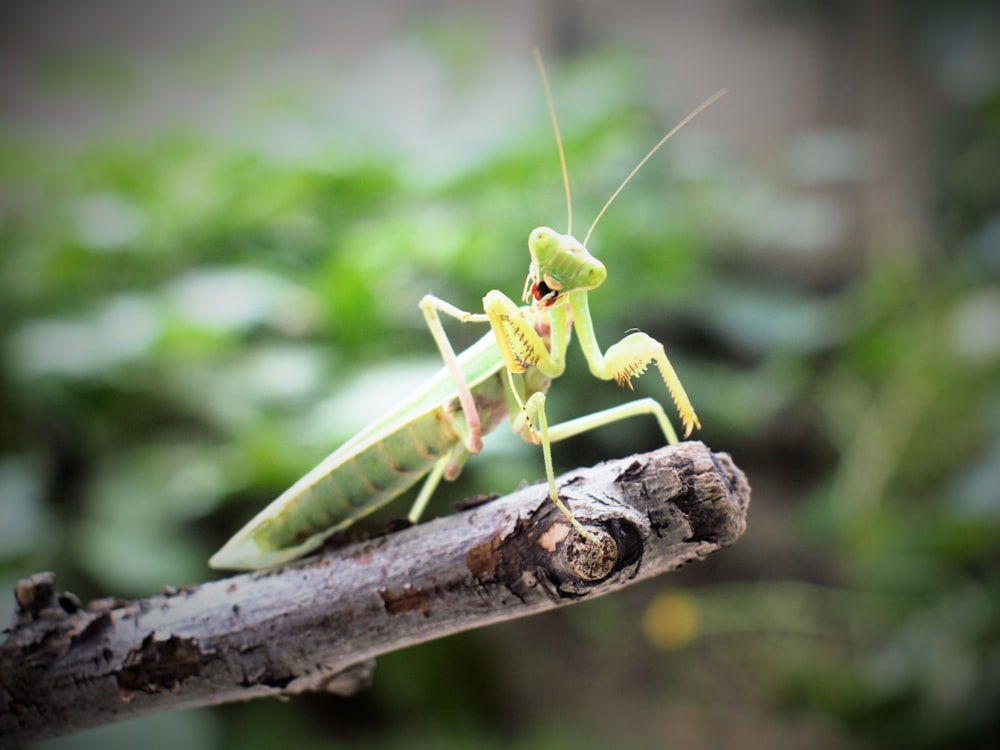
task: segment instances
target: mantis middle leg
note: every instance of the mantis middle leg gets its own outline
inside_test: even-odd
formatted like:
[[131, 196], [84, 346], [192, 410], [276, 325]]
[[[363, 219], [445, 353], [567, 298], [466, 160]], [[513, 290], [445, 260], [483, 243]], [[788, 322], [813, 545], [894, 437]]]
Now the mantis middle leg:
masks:
[[541, 445], [550, 497], [578, 532], [589, 541], [595, 541], [594, 535], [583, 527], [559, 497], [554, 478], [554, 472], [551, 454], [551, 443], [566, 439], [605, 425], [635, 416], [648, 414], [656, 419], [669, 444], [676, 444], [679, 440], [660, 403], [651, 398], [643, 398], [602, 410], [554, 425], [549, 426], [545, 412], [545, 393], [535, 392], [521, 407], [521, 413], [514, 421], [514, 430], [531, 443]]
[[[433, 295], [425, 295], [420, 301], [419, 305], [429, 329], [435, 341], [455, 385], [458, 399], [466, 420], [467, 432], [464, 443], [467, 451], [474, 454], [479, 453], [482, 446], [482, 431], [480, 418], [469, 386], [463, 375], [453, 348], [441, 321], [439, 313], [444, 313], [462, 322], [489, 322], [486, 314], [476, 314], [464, 311]], [[444, 475], [446, 479], [454, 479], [461, 465], [445, 470]]]

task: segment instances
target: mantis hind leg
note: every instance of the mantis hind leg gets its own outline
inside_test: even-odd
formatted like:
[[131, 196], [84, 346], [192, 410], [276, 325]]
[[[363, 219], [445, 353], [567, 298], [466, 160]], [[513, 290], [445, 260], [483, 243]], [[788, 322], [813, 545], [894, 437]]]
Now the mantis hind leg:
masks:
[[416, 524], [419, 519], [452, 460], [450, 453], [437, 460], [412, 505], [406, 519], [412, 524]]
[[537, 392], [521, 405], [521, 413], [514, 423], [514, 430], [531, 442], [540, 444], [542, 448], [549, 497], [582, 537], [593, 543], [598, 543], [597, 537], [582, 526], [570, 510], [559, 497], [555, 482], [551, 452], [552, 432], [548, 425], [544, 407], [546, 395], [542, 392]]
[[668, 443], [675, 444], [680, 441], [661, 404], [652, 398], [642, 398], [602, 410], [555, 425], [548, 430], [551, 441], [559, 441], [633, 416], [650, 415], [656, 419]]
[[485, 322], [489, 319], [483, 314], [475, 314], [464, 311], [433, 295], [424, 295], [419, 304], [422, 313], [455, 385], [458, 399], [465, 417], [467, 430], [465, 446], [469, 453], [479, 453], [482, 446], [482, 431], [480, 418], [470, 388], [463, 375], [453, 348], [441, 321], [439, 313], [443, 313], [463, 322]]
[[652, 398], [643, 398], [554, 425], [548, 426], [544, 408], [545, 393], [537, 392], [521, 405], [521, 413], [515, 421], [514, 430], [520, 432], [529, 442], [541, 444], [550, 498], [578, 532], [589, 541], [596, 542], [594, 535], [583, 527], [559, 497], [554, 478], [554, 473], [550, 444], [623, 419], [646, 414], [651, 415], [656, 419], [668, 442], [672, 444], [678, 443], [678, 438], [661, 405]]
[[439, 458], [434, 464], [412, 505], [406, 519], [412, 524], [416, 524], [419, 520], [442, 478], [450, 481], [456, 479], [470, 455], [465, 445], [460, 443]]

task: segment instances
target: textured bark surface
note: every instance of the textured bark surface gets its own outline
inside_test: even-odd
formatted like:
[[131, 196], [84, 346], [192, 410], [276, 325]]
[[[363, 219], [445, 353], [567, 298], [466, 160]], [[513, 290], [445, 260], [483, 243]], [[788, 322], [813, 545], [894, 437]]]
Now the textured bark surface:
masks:
[[137, 601], [95, 600], [85, 607], [71, 594], [57, 592], [52, 573], [40, 573], [17, 584], [18, 612], [6, 642], [0, 646], [0, 745], [8, 747], [154, 711], [319, 690], [348, 694], [369, 684], [376, 655], [456, 632], [549, 609], [607, 593], [703, 557], [736, 540], [743, 532], [751, 492], [745, 477], [726, 454], [714, 453], [698, 441], [569, 472], [558, 479], [561, 496], [600, 540], [596, 546], [581, 539], [548, 499], [543, 483], [453, 515], [267, 571], [240, 575]]

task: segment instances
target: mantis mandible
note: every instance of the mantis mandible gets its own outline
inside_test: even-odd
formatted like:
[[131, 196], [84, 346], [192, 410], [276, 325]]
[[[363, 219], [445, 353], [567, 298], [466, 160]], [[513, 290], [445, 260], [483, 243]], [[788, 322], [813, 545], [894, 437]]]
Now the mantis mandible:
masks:
[[[549, 82], [538, 51], [534, 52], [555, 133], [567, 203], [568, 226], [566, 235], [542, 225], [528, 235], [530, 266], [519, 306], [497, 289], [486, 293], [483, 313], [466, 312], [431, 294], [418, 303], [446, 366], [387, 415], [343, 444], [245, 525], [208, 562], [213, 568], [255, 569], [284, 563], [314, 551], [331, 535], [389, 502], [423, 478], [424, 482], [407, 517], [415, 524], [441, 479], [454, 480], [470, 456], [481, 451], [483, 437], [509, 416], [513, 431], [542, 449], [549, 496], [577, 531], [590, 542], [596, 539], [560, 498], [555, 482], [550, 444], [618, 420], [640, 415], [654, 416], [669, 444], [679, 440], [659, 401], [642, 398], [558, 424], [548, 425], [544, 398], [552, 380], [564, 373], [567, 347], [574, 329], [593, 376], [625, 385], [654, 363], [678, 410], [685, 438], [701, 423], [661, 343], [642, 332], [632, 332], [602, 353], [595, 335], [587, 294], [605, 282], [606, 268], [585, 246], [601, 217], [640, 168], [669, 138], [727, 91], [721, 89], [696, 108], [657, 143], [622, 182], [598, 214], [581, 243], [572, 236], [572, 207], [566, 161]], [[490, 331], [459, 355], [455, 353], [442, 323], [442, 315], [467, 323], [489, 323]]]

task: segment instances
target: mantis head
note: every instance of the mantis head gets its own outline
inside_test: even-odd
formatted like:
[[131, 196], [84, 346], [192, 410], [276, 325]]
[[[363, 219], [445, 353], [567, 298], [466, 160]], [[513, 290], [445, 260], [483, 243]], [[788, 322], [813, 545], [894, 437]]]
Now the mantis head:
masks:
[[[551, 307], [561, 295], [576, 291], [588, 291], [601, 285], [606, 278], [606, 270], [603, 264], [588, 252], [586, 244], [600, 219], [637, 172], [674, 134], [698, 114], [727, 92], [722, 88], [698, 106], [670, 131], [645, 155], [614, 192], [595, 217], [582, 243], [569, 234], [562, 234], [544, 226], [533, 229], [528, 240], [531, 262], [522, 297], [524, 302], [543, 307]], [[561, 166], [567, 206], [567, 232], [572, 232], [572, 204], [565, 155], [548, 78], [539, 52], [536, 48], [534, 55], [542, 82], [555, 136]]]
[[590, 254], [584, 245], [569, 234], [561, 234], [548, 227], [538, 227], [530, 233], [528, 241], [531, 262], [523, 296], [525, 303], [534, 301], [544, 307], [552, 306], [561, 295], [575, 291], [588, 291], [601, 285], [606, 278], [607, 272], [602, 262]]

